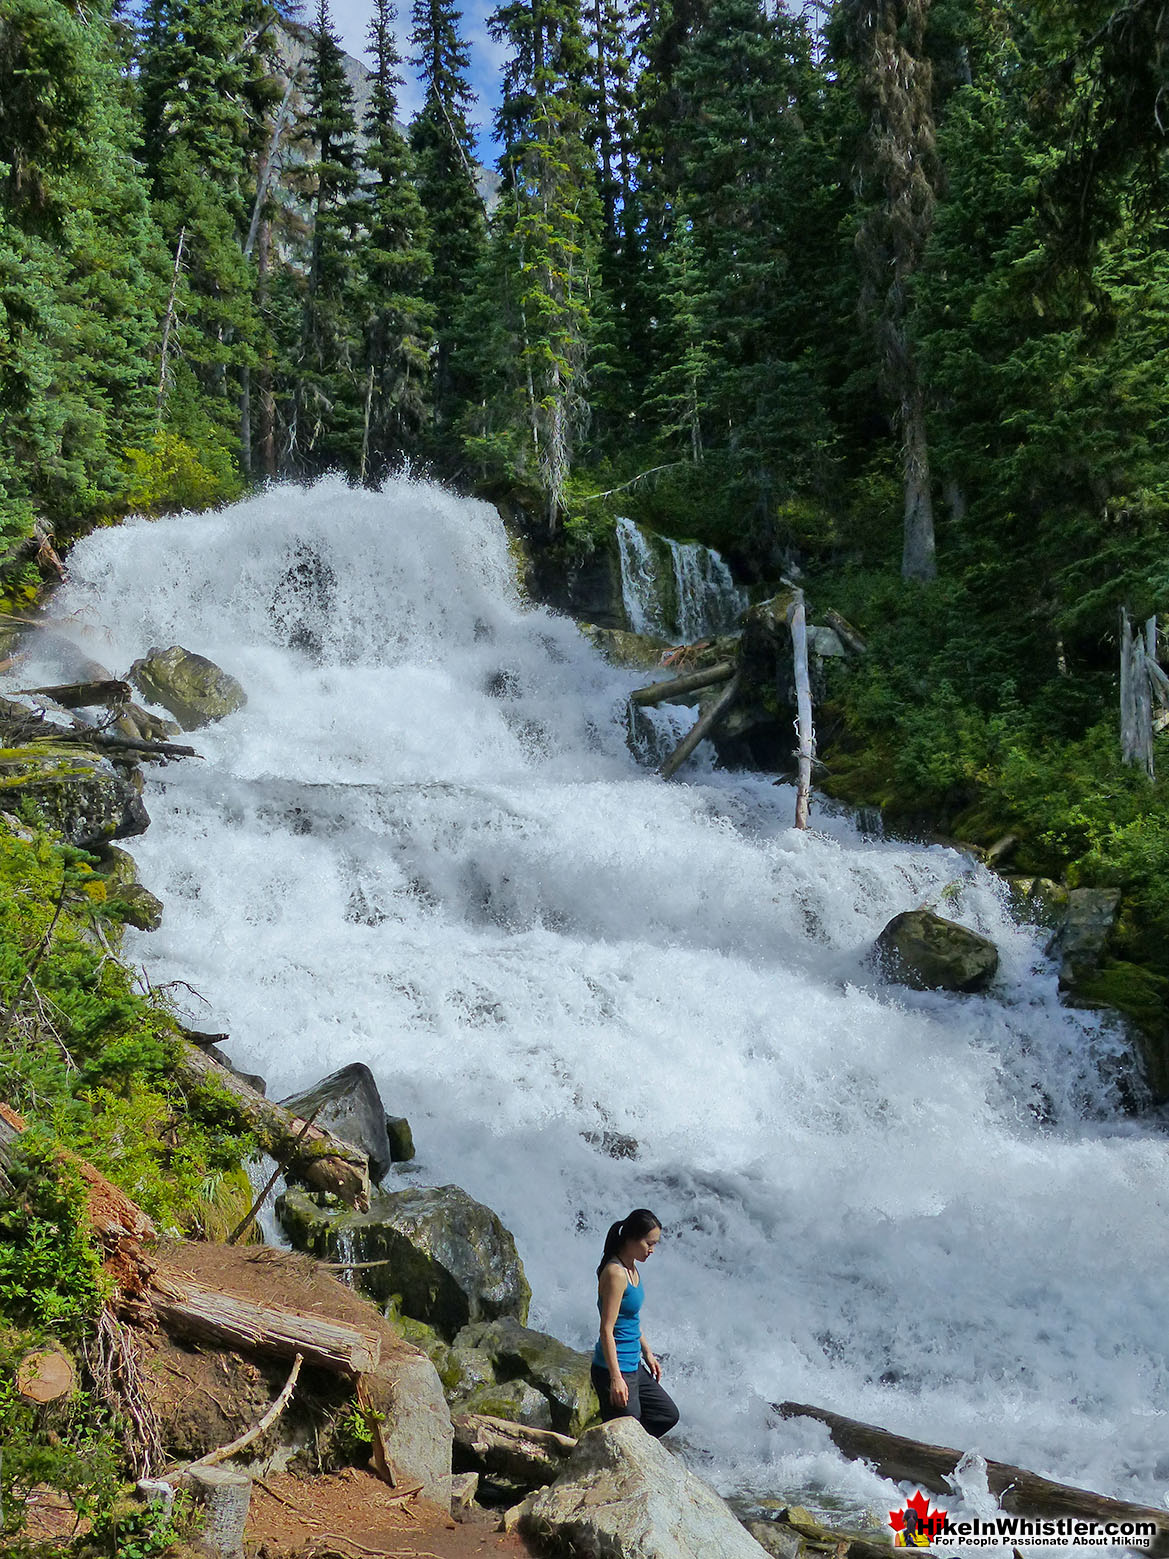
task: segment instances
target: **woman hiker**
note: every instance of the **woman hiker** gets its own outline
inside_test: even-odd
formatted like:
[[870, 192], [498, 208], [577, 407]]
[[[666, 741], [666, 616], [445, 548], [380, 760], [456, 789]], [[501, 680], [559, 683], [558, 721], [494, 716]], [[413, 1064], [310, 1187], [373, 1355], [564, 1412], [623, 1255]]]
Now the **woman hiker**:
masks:
[[644, 1297], [643, 1282], [636, 1265], [649, 1259], [661, 1236], [661, 1223], [649, 1209], [639, 1208], [609, 1228], [598, 1273], [599, 1338], [594, 1353], [591, 1378], [598, 1395], [603, 1421], [626, 1416], [637, 1418], [648, 1433], [658, 1439], [676, 1425], [680, 1416], [673, 1401], [660, 1384], [661, 1367], [642, 1334], [640, 1314]]

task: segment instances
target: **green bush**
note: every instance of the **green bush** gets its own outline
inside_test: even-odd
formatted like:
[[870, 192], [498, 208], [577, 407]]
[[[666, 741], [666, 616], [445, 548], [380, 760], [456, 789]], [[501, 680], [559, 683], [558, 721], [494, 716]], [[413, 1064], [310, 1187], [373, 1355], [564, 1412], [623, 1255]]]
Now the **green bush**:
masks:
[[215, 441], [199, 448], [176, 433], [164, 430], [156, 434], [149, 446], [126, 450], [127, 477], [123, 503], [133, 512], [156, 514], [185, 509], [198, 509], [235, 500], [243, 492], [243, 485], [229, 453]]

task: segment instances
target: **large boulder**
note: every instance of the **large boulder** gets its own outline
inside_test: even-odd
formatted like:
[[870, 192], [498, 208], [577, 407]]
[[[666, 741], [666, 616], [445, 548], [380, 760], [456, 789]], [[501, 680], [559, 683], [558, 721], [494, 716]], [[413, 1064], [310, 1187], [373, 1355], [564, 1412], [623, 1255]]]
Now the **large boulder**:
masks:
[[131, 837], [145, 832], [150, 819], [136, 785], [114, 763], [92, 751], [71, 743], [39, 742], [24, 746], [0, 749], [0, 796], [6, 809], [14, 810], [24, 801], [42, 826], [58, 831], [69, 844], [91, 851], [113, 839]]
[[[489, 1357], [496, 1382], [527, 1382], [536, 1388], [547, 1401], [551, 1413], [548, 1427], [575, 1437], [598, 1415], [599, 1406], [590, 1378], [591, 1360], [587, 1354], [580, 1353], [551, 1336], [524, 1326], [513, 1317], [502, 1317], [493, 1321], [474, 1324], [463, 1329], [455, 1339], [455, 1357], [460, 1357], [465, 1350], [479, 1357]], [[467, 1406], [465, 1411], [492, 1411], [486, 1408]]]
[[999, 955], [992, 941], [960, 925], [922, 908], [897, 915], [885, 926], [877, 940], [875, 949], [879, 962], [890, 980], [920, 990], [940, 990], [968, 993], [985, 990], [998, 969]]
[[304, 1120], [315, 1116], [315, 1123], [364, 1152], [368, 1158], [371, 1177], [379, 1182], [389, 1169], [393, 1156], [387, 1132], [386, 1112], [371, 1069], [363, 1063], [352, 1063], [327, 1076], [307, 1090], [279, 1102]]
[[1046, 954], [1060, 962], [1060, 990], [1070, 991], [1098, 969], [1107, 950], [1120, 903], [1120, 891], [1115, 889], [1074, 889], [1069, 892], [1063, 918], [1047, 945]]
[[613, 1420], [583, 1434], [561, 1473], [552, 1484], [528, 1497], [520, 1508], [518, 1530], [560, 1551], [603, 1559], [756, 1559], [766, 1552], [739, 1522], [727, 1504], [631, 1418]]
[[373, 1197], [369, 1210], [361, 1214], [345, 1208], [323, 1208], [303, 1191], [291, 1190], [276, 1204], [283, 1227], [296, 1247], [329, 1260], [381, 1263], [354, 1271], [359, 1286], [378, 1301], [395, 1303], [405, 1315], [427, 1323], [448, 1341], [472, 1322], [509, 1316], [526, 1323], [531, 1293], [513, 1238], [495, 1214], [454, 1185], [433, 1188], [419, 1187]]
[[219, 721], [246, 705], [246, 695], [239, 681], [206, 658], [177, 646], [165, 649], [151, 648], [146, 656], [134, 662], [130, 669], [129, 679], [147, 701], [166, 708], [184, 730], [191, 730]]
[[441, 1383], [432, 1363], [423, 1353], [403, 1347], [384, 1353], [374, 1370], [363, 1375], [363, 1384], [372, 1408], [381, 1415], [380, 1430], [387, 1458], [400, 1477], [421, 1482], [423, 1497], [441, 1504], [449, 1500], [453, 1430]]

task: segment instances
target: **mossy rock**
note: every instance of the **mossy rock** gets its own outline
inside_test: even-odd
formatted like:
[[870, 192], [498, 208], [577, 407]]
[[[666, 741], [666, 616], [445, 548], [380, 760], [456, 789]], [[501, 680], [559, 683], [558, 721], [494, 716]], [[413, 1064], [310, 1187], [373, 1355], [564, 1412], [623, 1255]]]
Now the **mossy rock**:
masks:
[[525, 1381], [515, 1380], [507, 1382], [483, 1385], [458, 1401], [458, 1408], [461, 1413], [476, 1414], [502, 1418], [534, 1428], [554, 1429], [552, 1408], [547, 1398], [536, 1387]]
[[969, 993], [985, 990], [997, 971], [1000, 956], [992, 941], [924, 908], [896, 915], [882, 931], [875, 944], [875, 955], [890, 980], [914, 989]]
[[449, 1342], [468, 1323], [509, 1315], [526, 1322], [531, 1293], [513, 1238], [495, 1214], [454, 1185], [434, 1188], [421, 1187], [375, 1196], [367, 1213], [356, 1213], [346, 1208], [324, 1208], [305, 1192], [292, 1188], [276, 1205], [283, 1227], [296, 1247], [327, 1259], [381, 1263], [354, 1274], [363, 1291], [382, 1303], [394, 1299], [404, 1314], [427, 1323]]
[[130, 669], [129, 679], [147, 701], [166, 708], [183, 729], [189, 731], [221, 720], [243, 707], [247, 703], [246, 693], [237, 679], [207, 659], [175, 645], [163, 650], [152, 647], [146, 656], [134, 662]]
[[90, 851], [114, 839], [134, 836], [145, 832], [150, 820], [137, 788], [110, 760], [76, 744], [38, 741], [19, 747], [0, 749], [0, 803], [5, 811], [19, 810], [31, 815], [39, 826], [58, 833], [70, 844]]
[[524, 1326], [512, 1318], [507, 1317], [466, 1327], [455, 1339], [456, 1350], [473, 1350], [489, 1356], [498, 1380], [526, 1380], [539, 1389], [550, 1401], [553, 1429], [576, 1437], [599, 1415], [599, 1404], [590, 1379], [591, 1359], [551, 1336]]
[[1169, 978], [1140, 965], [1120, 960], [1108, 960], [1076, 983], [1074, 1005], [1092, 1010], [1112, 1010], [1120, 1013], [1130, 1021], [1150, 1089], [1158, 1103], [1169, 1101]]
[[670, 641], [659, 636], [640, 634], [621, 629], [604, 628], [588, 623], [579, 623], [580, 631], [609, 663], [621, 667], [648, 671], [660, 668], [662, 654], [670, 648]]

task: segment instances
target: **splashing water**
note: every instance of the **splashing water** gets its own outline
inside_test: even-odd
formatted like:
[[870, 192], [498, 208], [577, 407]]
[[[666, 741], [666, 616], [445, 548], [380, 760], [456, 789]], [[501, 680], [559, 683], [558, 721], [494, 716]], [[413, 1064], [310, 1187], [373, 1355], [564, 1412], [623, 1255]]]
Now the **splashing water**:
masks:
[[631, 631], [693, 642], [704, 635], [731, 632], [747, 603], [747, 592], [736, 587], [728, 566], [716, 551], [701, 545], [651, 537], [631, 520], [622, 517], [616, 521], [621, 570], [622, 596]]
[[[519, 605], [496, 511], [405, 480], [371, 495], [329, 480], [308, 491], [282, 487], [222, 511], [102, 530], [77, 547], [55, 607], [65, 633], [119, 674], [151, 645], [178, 643], [214, 659], [246, 684], [247, 709], [193, 738], [206, 759], [150, 772], [151, 831], [131, 847], [167, 911], [162, 931], [127, 943], [154, 980], [190, 980], [207, 1000], [198, 1023], [231, 1032], [235, 1062], [263, 1073], [278, 1098], [355, 1059], [373, 1067], [390, 1112], [411, 1118], [424, 1180], [457, 1183], [496, 1209], [515, 1234], [534, 1292], [533, 1323], [587, 1348], [596, 1334], [594, 1268], [605, 1227], [635, 1204], [655, 1208], [667, 1231], [647, 1278], [647, 1335], [662, 1353], [691, 1450], [722, 1484], [765, 1491], [811, 1485], [888, 1510], [889, 1485], [838, 1457], [817, 1425], [778, 1420], [768, 1404], [794, 1398], [1122, 1496], [1159, 1504], [1169, 1473], [1165, 1431], [1166, 1156], [1162, 1137], [1116, 1118], [1117, 1044], [1095, 1018], [1062, 1010], [1038, 932], [1010, 921], [996, 880], [954, 851], [862, 839], [847, 821], [819, 814], [815, 834], [791, 831], [792, 793], [762, 777], [690, 770], [692, 783], [664, 784], [638, 768], [625, 743], [625, 697], [639, 677], [602, 664], [569, 621]], [[887, 988], [866, 962], [872, 939], [892, 914], [924, 902], [995, 937], [1003, 962], [994, 994], [966, 999]], [[638, 1144], [632, 1159], [605, 1152], [606, 1135]]]

